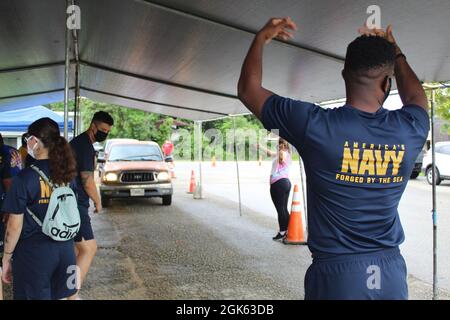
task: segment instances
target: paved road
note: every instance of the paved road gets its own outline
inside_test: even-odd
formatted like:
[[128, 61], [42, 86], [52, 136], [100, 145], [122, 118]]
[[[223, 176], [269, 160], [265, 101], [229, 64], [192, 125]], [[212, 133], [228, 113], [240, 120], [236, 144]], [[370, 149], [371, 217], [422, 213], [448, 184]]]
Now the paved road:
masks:
[[[99, 245], [98, 254], [81, 296], [86, 299], [302, 299], [304, 295], [303, 288], [303, 278], [311, 261], [308, 249], [302, 246], [286, 246], [271, 240], [277, 225], [272, 205], [269, 200], [265, 176], [269, 169], [267, 163], [260, 167], [256, 164], [243, 164], [242, 191], [244, 203], [243, 216], [239, 216], [237, 196], [232, 164], [220, 164], [214, 168], [206, 163], [203, 168], [205, 183], [205, 200], [195, 200], [187, 193], [190, 171], [198, 167], [189, 163], [178, 163], [176, 168], [175, 193], [173, 204], [169, 207], [161, 206], [160, 199], [115, 201], [102, 215], [94, 215], [93, 222]], [[411, 299], [430, 299], [432, 290], [426, 271], [431, 269], [426, 257], [430, 255], [428, 236], [430, 222], [427, 205], [423, 203], [423, 210], [417, 203], [421, 193], [427, 193], [424, 180], [410, 183], [416, 193], [409, 191], [402, 204], [402, 215], [408, 239], [403, 248], [410, 270], [409, 282]], [[450, 293], [442, 289], [441, 298], [450, 299]], [[450, 186], [442, 186], [440, 190], [448, 190]], [[440, 283], [445, 285], [444, 278]]]

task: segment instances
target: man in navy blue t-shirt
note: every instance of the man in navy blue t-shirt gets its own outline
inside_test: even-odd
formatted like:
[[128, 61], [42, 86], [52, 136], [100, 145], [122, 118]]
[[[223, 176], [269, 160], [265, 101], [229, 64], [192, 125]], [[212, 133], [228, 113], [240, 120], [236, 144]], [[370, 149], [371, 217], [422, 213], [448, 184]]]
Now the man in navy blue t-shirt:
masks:
[[[398, 247], [405, 239], [397, 209], [415, 161], [427, 138], [429, 127], [426, 96], [420, 82], [396, 43], [390, 25], [386, 31], [380, 30], [368, 31], [348, 46], [344, 69], [342, 74], [345, 81], [347, 96], [346, 104], [340, 108], [327, 110], [311, 103], [281, 97], [262, 87], [262, 58], [264, 45], [274, 38], [289, 39], [296, 27], [290, 18], [282, 19], [273, 19], [256, 35], [243, 66], [238, 88], [239, 99], [261, 120], [267, 130], [279, 130], [279, 134], [297, 148], [304, 162], [307, 177], [308, 219], [308, 245], [314, 261], [305, 275], [305, 299], [408, 299], [406, 266]], [[404, 105], [400, 110], [388, 111], [382, 107], [390, 91], [392, 76], [396, 79], [398, 90]]]
[[95, 165], [95, 151], [93, 147], [93, 142], [103, 142], [111, 130], [114, 123], [113, 119], [107, 112], [100, 111], [95, 113], [87, 131], [74, 138], [70, 143], [76, 157], [77, 165], [76, 190], [81, 221], [79, 233], [75, 238], [75, 243], [77, 255], [77, 264], [80, 269], [81, 275], [81, 282], [83, 283], [85, 279], [96, 252], [97, 246], [91, 224], [91, 220], [88, 212], [90, 198], [94, 202], [95, 208], [95, 212], [98, 213], [102, 211], [102, 206], [100, 197], [97, 190], [94, 177]]

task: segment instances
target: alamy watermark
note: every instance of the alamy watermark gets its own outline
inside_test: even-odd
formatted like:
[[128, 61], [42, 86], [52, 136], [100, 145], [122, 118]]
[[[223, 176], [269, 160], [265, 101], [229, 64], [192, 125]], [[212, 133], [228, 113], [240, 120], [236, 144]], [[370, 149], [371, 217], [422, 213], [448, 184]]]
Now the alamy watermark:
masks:
[[68, 16], [66, 22], [67, 28], [70, 30], [77, 30], [81, 29], [81, 11], [79, 6], [75, 5], [72, 5], [68, 6], [67, 11], [66, 11]]
[[380, 290], [381, 288], [381, 270], [379, 266], [375, 265], [371, 265], [367, 268], [366, 273], [370, 275], [367, 280], [367, 288], [370, 290]]
[[75, 289], [78, 290], [81, 288], [81, 272], [80, 268], [76, 265], [71, 265], [67, 268], [66, 272], [68, 276], [66, 283], [68, 289], [71, 290]]
[[367, 19], [366, 21], [366, 25], [368, 29], [381, 29], [381, 10], [380, 6], [376, 5], [371, 5], [367, 7], [366, 13], [370, 15]]

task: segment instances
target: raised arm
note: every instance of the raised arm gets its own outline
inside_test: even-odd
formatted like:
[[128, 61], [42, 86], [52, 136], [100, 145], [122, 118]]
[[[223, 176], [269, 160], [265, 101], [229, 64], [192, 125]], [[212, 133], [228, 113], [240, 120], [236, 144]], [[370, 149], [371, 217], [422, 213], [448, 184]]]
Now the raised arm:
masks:
[[428, 104], [426, 95], [424, 90], [417, 76], [410, 66], [398, 45], [395, 40], [392, 33], [392, 27], [393, 26], [389, 25], [386, 30], [386, 36], [387, 40], [394, 44], [396, 48], [397, 56], [395, 64], [395, 71], [394, 69], [397, 84], [397, 88], [402, 101], [404, 105], [413, 104], [417, 105], [428, 111]]
[[257, 148], [261, 150], [262, 151], [268, 155], [266, 156], [272, 157], [276, 155], [277, 153], [268, 149], [264, 147], [259, 144], [257, 144]]
[[296, 30], [297, 28], [294, 22], [289, 18], [272, 18], [256, 35], [244, 61], [241, 72], [240, 78], [238, 84], [238, 97], [247, 108], [260, 120], [264, 103], [273, 93], [262, 86], [262, 69], [263, 51], [264, 45], [268, 43], [274, 38], [280, 38], [284, 40], [290, 39], [294, 35], [288, 30]]

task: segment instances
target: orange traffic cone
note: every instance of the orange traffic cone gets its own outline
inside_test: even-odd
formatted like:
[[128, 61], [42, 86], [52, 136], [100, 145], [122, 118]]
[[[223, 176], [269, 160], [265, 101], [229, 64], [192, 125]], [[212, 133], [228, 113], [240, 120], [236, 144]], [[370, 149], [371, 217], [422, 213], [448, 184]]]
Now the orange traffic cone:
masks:
[[214, 155], [212, 158], [212, 167], [216, 167], [216, 158]]
[[301, 211], [300, 202], [300, 195], [298, 185], [295, 185], [292, 203], [291, 212], [289, 220], [287, 235], [283, 240], [283, 244], [302, 245], [307, 245], [305, 234], [303, 219]]
[[189, 189], [188, 193], [193, 194], [195, 192], [196, 184], [194, 173], [194, 170], [192, 170], [191, 175]]

